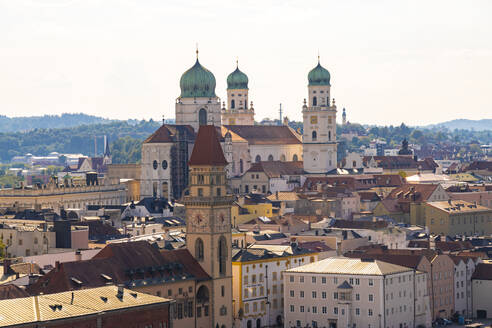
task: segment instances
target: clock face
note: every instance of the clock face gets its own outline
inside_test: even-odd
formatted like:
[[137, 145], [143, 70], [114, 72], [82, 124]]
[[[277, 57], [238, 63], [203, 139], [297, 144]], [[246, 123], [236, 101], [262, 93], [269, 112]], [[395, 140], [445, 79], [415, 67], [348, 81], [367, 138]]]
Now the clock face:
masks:
[[193, 221], [196, 226], [200, 226], [201, 227], [205, 226], [206, 222], [205, 218], [199, 214], [198, 214], [194, 217]]

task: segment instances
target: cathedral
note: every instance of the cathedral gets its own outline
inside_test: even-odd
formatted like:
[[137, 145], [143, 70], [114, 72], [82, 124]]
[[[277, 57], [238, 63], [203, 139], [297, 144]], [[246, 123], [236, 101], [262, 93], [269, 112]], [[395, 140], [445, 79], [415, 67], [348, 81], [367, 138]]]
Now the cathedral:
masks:
[[308, 73], [308, 96], [304, 101], [302, 108], [303, 122], [303, 135], [286, 125], [270, 126], [256, 125], [254, 120], [255, 110], [249, 95], [248, 76], [239, 69], [239, 64], [227, 78], [227, 101], [222, 101], [216, 94], [216, 80], [214, 75], [199, 62], [197, 50], [197, 57], [194, 65], [182, 74], [180, 81], [181, 92], [175, 103], [175, 112], [176, 124], [164, 124], [143, 142], [142, 148], [140, 197], [163, 197], [169, 199], [180, 199], [187, 188], [191, 177], [188, 164], [200, 126], [215, 126], [227, 165], [224, 170], [228, 179], [243, 176], [253, 163], [265, 161], [303, 162], [304, 175], [323, 175], [336, 173], [337, 162], [336, 125], [336, 110], [335, 101], [331, 97], [330, 73], [319, 63]]

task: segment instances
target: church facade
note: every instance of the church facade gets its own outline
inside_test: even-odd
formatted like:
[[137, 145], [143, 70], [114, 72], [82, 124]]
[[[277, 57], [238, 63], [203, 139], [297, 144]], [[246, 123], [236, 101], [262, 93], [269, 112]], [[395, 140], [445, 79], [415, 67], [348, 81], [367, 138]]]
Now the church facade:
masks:
[[141, 179], [141, 197], [163, 197], [169, 199], [180, 199], [188, 185], [190, 177], [187, 164], [200, 126], [212, 125], [217, 127], [224, 156], [228, 163], [224, 170], [228, 179], [242, 177], [254, 163], [265, 161], [303, 161], [305, 175], [325, 175], [335, 172], [337, 167], [336, 120], [336, 106], [331, 97], [330, 73], [319, 64], [308, 73], [308, 97], [302, 106], [303, 122], [303, 133], [294, 130], [287, 125], [269, 126], [256, 125], [254, 120], [255, 110], [249, 94], [248, 77], [237, 67], [227, 78], [227, 100], [222, 103], [215, 93], [216, 83], [215, 76], [198, 61], [198, 51], [195, 64], [182, 75], [180, 81], [181, 92], [175, 103], [176, 125], [163, 124], [157, 131], [144, 141], [142, 148]]

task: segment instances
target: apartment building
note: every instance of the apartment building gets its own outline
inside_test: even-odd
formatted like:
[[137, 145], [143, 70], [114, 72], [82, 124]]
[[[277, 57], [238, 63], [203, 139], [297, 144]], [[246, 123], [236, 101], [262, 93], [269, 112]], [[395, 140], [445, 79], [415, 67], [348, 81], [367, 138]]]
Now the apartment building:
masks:
[[425, 273], [401, 266], [376, 260], [337, 257], [333, 257], [284, 271], [285, 327], [363, 327], [374, 328], [381, 327], [392, 328], [415, 327], [421, 325], [430, 327], [429, 297], [427, 291], [427, 277]]
[[256, 248], [234, 249], [232, 256], [233, 278], [233, 310], [235, 326], [242, 328], [262, 327], [284, 323], [284, 292], [283, 271], [292, 268], [317, 261], [320, 253], [299, 247], [295, 245], [257, 245]]
[[466, 257], [462, 257], [454, 255], [448, 255], [453, 260], [454, 264], [455, 277], [454, 278], [454, 294], [455, 312], [463, 316], [468, 317], [472, 317], [472, 303], [471, 282], [471, 278], [475, 270], [476, 265], [482, 261], [478, 258], [476, 263], [474, 259]]
[[449, 235], [449, 236], [460, 235], [472, 236], [477, 234], [482, 236], [492, 234], [492, 209], [487, 207], [464, 201], [448, 200], [449, 201], [428, 202], [425, 207], [425, 224], [429, 229], [430, 233], [436, 234]]

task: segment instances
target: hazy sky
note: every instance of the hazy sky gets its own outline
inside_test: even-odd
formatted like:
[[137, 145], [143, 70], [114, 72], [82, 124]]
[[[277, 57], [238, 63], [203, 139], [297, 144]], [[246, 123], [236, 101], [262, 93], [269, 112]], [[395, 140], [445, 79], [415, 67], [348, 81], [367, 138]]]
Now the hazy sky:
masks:
[[492, 1], [461, 0], [421, 1], [322, 0], [318, 1], [262, 0], [254, 1], [178, 0], [0, 0], [0, 114], [11, 116], [54, 114], [66, 112], [82, 112], [116, 119], [174, 117], [174, 103], [179, 94], [180, 75], [193, 64], [195, 59], [195, 43], [199, 44], [201, 63], [215, 74], [217, 82], [216, 94], [225, 100], [226, 77], [235, 67], [235, 61], [239, 56], [239, 66], [249, 76], [250, 98], [254, 103], [257, 120], [266, 117], [278, 117], [278, 103], [282, 104], [289, 119], [300, 120], [302, 100], [307, 95], [307, 73], [315, 66], [319, 50], [322, 65], [331, 72], [332, 95], [336, 100], [341, 121], [341, 107], [346, 107], [349, 121], [372, 124], [427, 124], [458, 118], [480, 119], [492, 117]]

